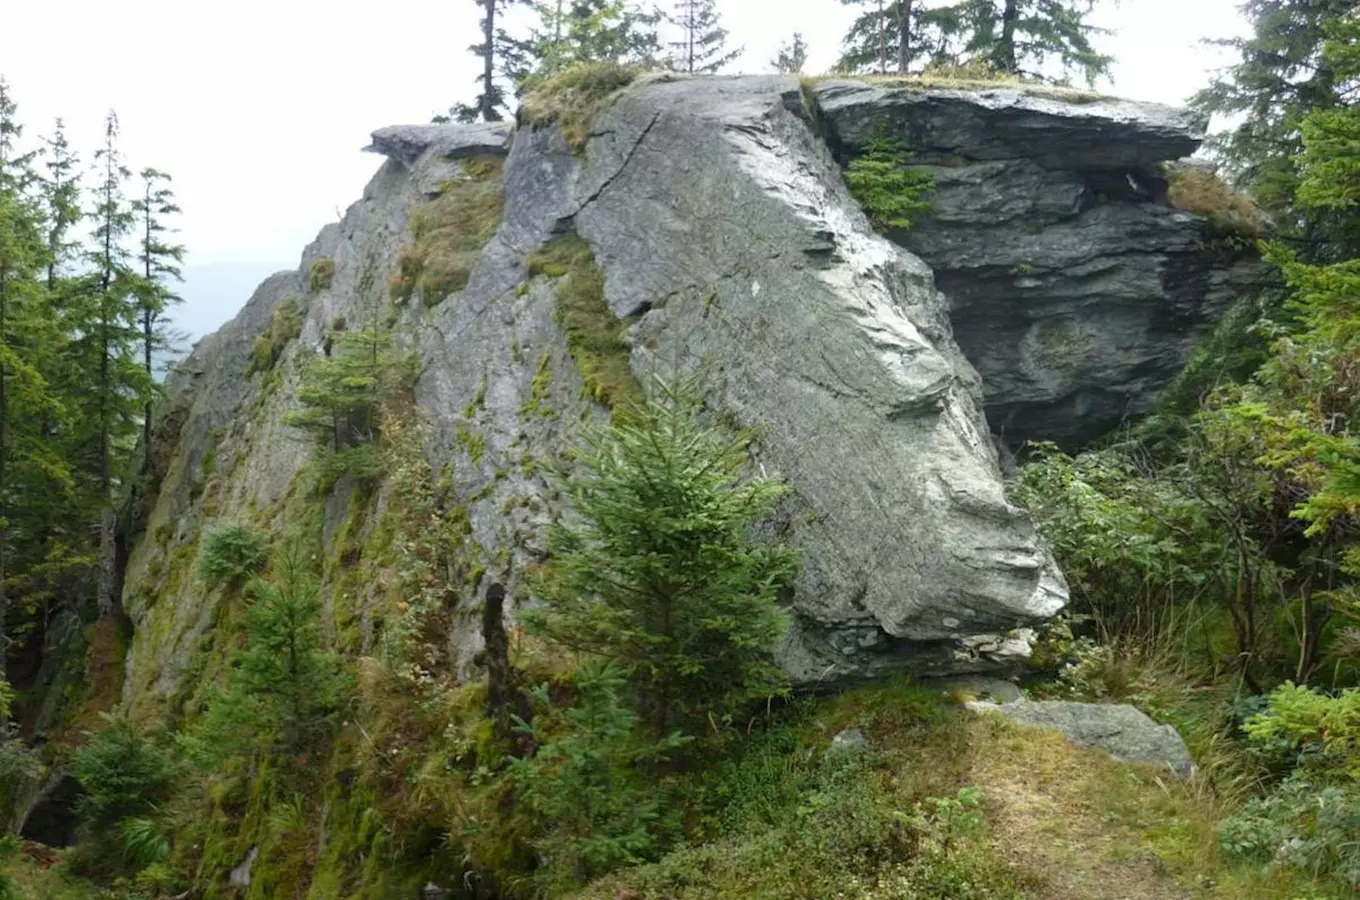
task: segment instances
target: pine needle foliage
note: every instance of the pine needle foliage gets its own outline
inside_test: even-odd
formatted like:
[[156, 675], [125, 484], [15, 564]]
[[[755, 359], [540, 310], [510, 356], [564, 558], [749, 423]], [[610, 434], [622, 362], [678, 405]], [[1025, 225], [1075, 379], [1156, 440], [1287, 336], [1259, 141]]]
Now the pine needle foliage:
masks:
[[844, 177], [852, 195], [864, 209], [876, 231], [883, 232], [893, 229], [908, 230], [932, 208], [927, 196], [933, 191], [933, 180], [929, 174], [909, 166], [907, 152], [900, 142], [880, 135], [869, 142], [862, 153], [847, 166]]
[[562, 484], [575, 516], [553, 526], [549, 538], [550, 566], [536, 581], [536, 592], [546, 605], [524, 616], [528, 629], [575, 651], [611, 660], [625, 669], [641, 715], [659, 738], [678, 726], [691, 735], [724, 723], [751, 701], [783, 692], [784, 681], [770, 654], [788, 624], [777, 602], [798, 568], [794, 550], [753, 536], [752, 528], [775, 510], [788, 489], [773, 478], [747, 475], [750, 435], [731, 436], [700, 420], [700, 384], [691, 378], [671, 384], [655, 378], [647, 405], [627, 421], [589, 429], [576, 466]]

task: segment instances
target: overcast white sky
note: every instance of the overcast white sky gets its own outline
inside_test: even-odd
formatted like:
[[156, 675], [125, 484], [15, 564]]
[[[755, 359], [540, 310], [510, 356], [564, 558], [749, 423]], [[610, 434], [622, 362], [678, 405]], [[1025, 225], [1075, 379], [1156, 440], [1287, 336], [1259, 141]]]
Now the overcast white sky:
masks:
[[[122, 122], [125, 151], [135, 169], [148, 164], [172, 173], [183, 210], [181, 239], [190, 248], [190, 264], [295, 260], [319, 228], [356, 199], [380, 160], [359, 150], [375, 127], [402, 122], [421, 122], [471, 93], [477, 63], [465, 50], [474, 40], [479, 11], [472, 0], [393, 0], [364, 4], [317, 0], [236, 0], [222, 4], [195, 0], [0, 0], [7, 35], [0, 72], [9, 82], [31, 137], [48, 130], [53, 117], [64, 116], [76, 144], [88, 155], [97, 143], [104, 111], [115, 107]], [[1198, 41], [1242, 32], [1233, 0], [1105, 0], [1096, 22], [1116, 31], [1101, 46], [1117, 58], [1112, 94], [1176, 104], [1206, 82], [1207, 72], [1224, 61]], [[735, 69], [760, 72], [792, 30], [804, 31], [812, 47], [811, 71], [828, 68], [838, 54], [839, 40], [855, 11], [836, 0], [718, 0], [727, 25], [746, 53]]]

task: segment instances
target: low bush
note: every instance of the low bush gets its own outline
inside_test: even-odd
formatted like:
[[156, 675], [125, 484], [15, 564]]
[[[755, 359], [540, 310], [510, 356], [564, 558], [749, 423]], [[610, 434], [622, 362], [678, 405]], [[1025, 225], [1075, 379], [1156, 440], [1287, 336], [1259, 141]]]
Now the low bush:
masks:
[[244, 523], [227, 523], [209, 529], [205, 535], [199, 561], [199, 576], [210, 585], [238, 585], [263, 570], [268, 561], [268, 536], [259, 529]]

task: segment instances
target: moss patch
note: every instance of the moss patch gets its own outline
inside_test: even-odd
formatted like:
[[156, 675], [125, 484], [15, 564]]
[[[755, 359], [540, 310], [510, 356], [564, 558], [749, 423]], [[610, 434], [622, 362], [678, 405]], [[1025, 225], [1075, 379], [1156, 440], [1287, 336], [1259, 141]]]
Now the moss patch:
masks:
[[247, 378], [257, 372], [268, 372], [275, 366], [287, 346], [301, 334], [303, 323], [295, 298], [289, 297], [284, 299], [272, 315], [270, 328], [257, 338], [252, 350], [250, 363], [246, 371]]
[[603, 274], [596, 263], [589, 245], [578, 235], [558, 237], [528, 259], [529, 273], [558, 279], [554, 316], [563, 329], [569, 349], [583, 377], [588, 395], [617, 413], [625, 413], [642, 399], [643, 391], [630, 366], [630, 346], [627, 339], [627, 325], [615, 316], [605, 299]]
[[438, 196], [421, 204], [412, 214], [411, 225], [414, 242], [398, 255], [396, 270], [388, 286], [393, 301], [405, 302], [417, 295], [425, 307], [435, 306], [450, 294], [466, 287], [481, 251], [499, 227], [503, 206], [502, 178], [503, 160], [499, 156], [481, 155], [464, 161], [462, 175], [441, 185]]
[[948, 70], [938, 70], [917, 75], [829, 75], [803, 78], [805, 90], [832, 82], [859, 81], [882, 87], [912, 90], [952, 90], [981, 92], [1000, 89], [1016, 90], [1028, 95], [1083, 105], [1114, 98], [1097, 92], [1025, 79], [1014, 76], [992, 75], [980, 78], [976, 73]]
[[567, 69], [547, 80], [526, 95], [520, 110], [520, 121], [537, 129], [557, 124], [566, 143], [577, 154], [584, 153], [593, 120], [605, 109], [618, 93], [635, 81], [641, 73], [638, 69], [612, 64], [581, 64]]

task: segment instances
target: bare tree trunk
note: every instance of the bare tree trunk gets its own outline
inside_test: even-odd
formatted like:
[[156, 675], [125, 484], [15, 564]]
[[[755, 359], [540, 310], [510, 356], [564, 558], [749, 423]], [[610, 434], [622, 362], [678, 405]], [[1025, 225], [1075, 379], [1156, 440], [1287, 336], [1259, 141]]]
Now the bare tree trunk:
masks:
[[483, 24], [484, 28], [483, 81], [483, 89], [481, 99], [481, 114], [485, 122], [502, 122], [502, 116], [496, 106], [496, 91], [494, 67], [494, 51], [495, 19], [497, 6], [502, 0], [480, 0], [486, 11]]
[[998, 68], [1007, 73], [1015, 75], [1018, 71], [1015, 43], [1015, 35], [1016, 25], [1019, 17], [1018, 0], [1006, 0], [1003, 13], [1001, 37], [995, 51], [995, 58]]
[[899, 8], [899, 35], [898, 58], [898, 74], [907, 75], [911, 57], [911, 28], [913, 12], [913, 0], [901, 0]]

